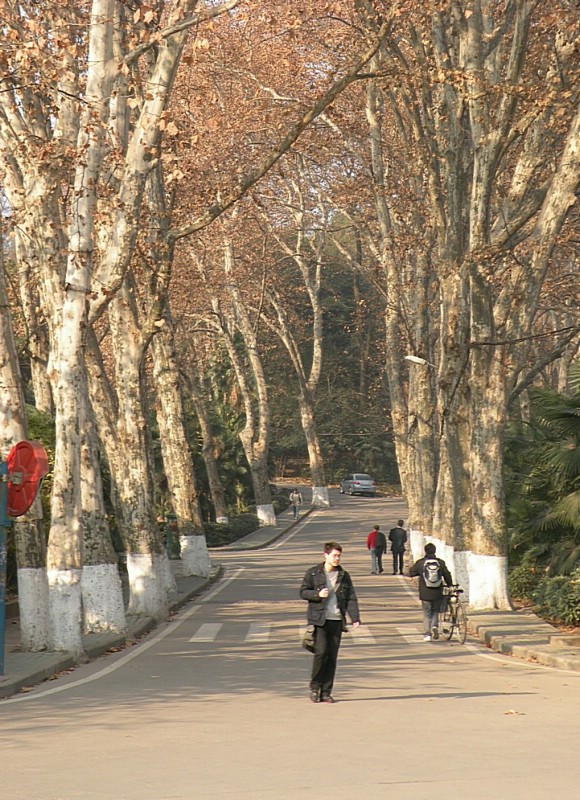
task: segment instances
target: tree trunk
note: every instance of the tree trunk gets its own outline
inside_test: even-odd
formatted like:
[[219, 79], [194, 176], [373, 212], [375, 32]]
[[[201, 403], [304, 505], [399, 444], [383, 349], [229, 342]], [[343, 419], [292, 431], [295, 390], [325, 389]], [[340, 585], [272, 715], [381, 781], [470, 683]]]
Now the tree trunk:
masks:
[[[42, 519], [43, 515], [40, 498], [36, 497], [29, 513], [13, 521], [17, 566], [21, 639], [21, 645], [24, 651], [33, 651], [45, 649], [48, 642], [48, 588], [46, 570], [46, 549]], [[4, 246], [2, 220], [0, 215], [0, 436], [0, 458], [4, 459], [15, 444], [28, 438], [24, 397], [22, 382], [6, 293], [4, 269]]]
[[168, 559], [160, 539], [154, 507], [154, 489], [150, 466], [152, 460], [148, 457], [149, 443], [146, 433], [148, 427], [145, 413], [141, 370], [142, 370], [143, 347], [134, 309], [134, 300], [126, 282], [109, 306], [109, 315], [114, 363], [118, 411], [114, 444], [105, 440], [112, 477], [123, 513], [127, 552], [127, 565], [130, 587], [129, 614], [146, 614], [156, 619], [165, 619], [168, 613], [167, 594], [176, 588], [168, 566]]
[[268, 470], [268, 461], [270, 425], [267, 384], [258, 350], [257, 336], [241, 298], [234, 274], [234, 253], [232, 243], [227, 239], [224, 254], [224, 268], [228, 291], [232, 301], [238, 330], [242, 336], [252, 378], [257, 410], [257, 424], [254, 409], [254, 398], [248, 382], [246, 372], [239, 359], [232, 337], [222, 324], [222, 329], [243, 399], [246, 413], [246, 423], [239, 435], [250, 467], [256, 505], [256, 512], [262, 526], [277, 526], [276, 517], [272, 503]]
[[127, 627], [124, 610], [124, 603], [121, 582], [118, 569], [117, 556], [111, 542], [110, 531], [104, 504], [101, 470], [98, 455], [98, 446], [97, 435], [92, 408], [88, 407], [85, 414], [86, 423], [82, 433], [81, 458], [81, 482], [83, 545], [83, 569], [81, 583], [81, 588], [83, 611], [83, 633], [106, 631], [125, 632]]
[[196, 372], [196, 365], [194, 364], [186, 375], [187, 384], [199, 423], [203, 441], [202, 454], [207, 473], [211, 499], [213, 503], [216, 522], [228, 524], [228, 515], [225, 500], [225, 491], [220, 477], [215, 453], [217, 449], [210, 417], [201, 387], [201, 382]]
[[179, 375], [174, 356], [171, 331], [163, 330], [152, 338], [153, 370], [157, 400], [157, 416], [163, 461], [180, 539], [182, 563], [185, 575], [209, 575], [211, 565], [204, 532], [202, 515], [199, 503], [193, 463], [184, 426], [184, 410], [179, 384]]

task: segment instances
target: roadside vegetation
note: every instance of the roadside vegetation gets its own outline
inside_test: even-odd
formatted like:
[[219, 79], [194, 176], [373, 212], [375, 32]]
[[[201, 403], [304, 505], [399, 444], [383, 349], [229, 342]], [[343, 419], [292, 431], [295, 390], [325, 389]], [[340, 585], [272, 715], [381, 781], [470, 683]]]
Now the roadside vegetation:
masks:
[[563, 395], [545, 388], [530, 391], [530, 420], [512, 425], [507, 442], [507, 500], [510, 563], [509, 586], [512, 597], [534, 604], [541, 614], [554, 621], [571, 626], [580, 626], [580, 392]]

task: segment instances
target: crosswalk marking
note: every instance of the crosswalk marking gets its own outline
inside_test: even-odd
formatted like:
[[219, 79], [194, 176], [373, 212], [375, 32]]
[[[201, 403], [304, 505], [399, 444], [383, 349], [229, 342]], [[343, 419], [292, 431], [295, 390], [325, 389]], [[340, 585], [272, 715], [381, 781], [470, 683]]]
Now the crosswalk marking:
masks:
[[[191, 644], [214, 642], [223, 627], [224, 623], [206, 623], [201, 625], [195, 634], [188, 640]], [[247, 643], [268, 642], [272, 631], [271, 623], [258, 622], [250, 624], [243, 640]], [[369, 626], [362, 625], [357, 628], [350, 628], [345, 641], [351, 640], [355, 646], [378, 644]], [[417, 626], [398, 626], [395, 631], [409, 644], [415, 645], [422, 640], [422, 630]], [[303, 637], [306, 627], [302, 622], [297, 628], [299, 641]]]
[[422, 634], [419, 628], [415, 626], [402, 626], [396, 628], [397, 632], [410, 644], [415, 644], [420, 641], [422, 641]]
[[250, 625], [248, 633], [245, 638], [245, 642], [267, 641], [270, 635], [271, 623], [254, 623]]
[[355, 644], [359, 645], [372, 644], [376, 644], [376, 641], [369, 628], [365, 625], [361, 625], [357, 628], [352, 628], [350, 632], [352, 637]]
[[221, 628], [223, 623], [206, 623], [201, 625], [196, 633], [189, 641], [193, 643], [208, 642], [213, 642], [217, 636]]

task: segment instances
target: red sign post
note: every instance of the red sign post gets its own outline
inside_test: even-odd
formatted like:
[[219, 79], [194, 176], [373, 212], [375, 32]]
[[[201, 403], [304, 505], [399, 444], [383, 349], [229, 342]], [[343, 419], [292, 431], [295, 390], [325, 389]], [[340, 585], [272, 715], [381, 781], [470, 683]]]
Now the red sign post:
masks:
[[36, 496], [43, 478], [48, 473], [48, 461], [46, 452], [40, 443], [35, 441], [21, 441], [14, 446], [5, 461], [0, 460], [0, 676], [4, 674], [6, 577], [7, 548], [6, 543], [6, 529], [12, 525], [11, 518], [21, 516], [29, 510]]

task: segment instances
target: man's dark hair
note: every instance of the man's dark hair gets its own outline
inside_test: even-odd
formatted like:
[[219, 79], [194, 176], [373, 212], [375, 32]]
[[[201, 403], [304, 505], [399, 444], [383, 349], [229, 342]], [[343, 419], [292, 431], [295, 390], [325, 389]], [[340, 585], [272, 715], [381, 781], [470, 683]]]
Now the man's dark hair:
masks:
[[404, 522], [404, 520], [403, 519], [399, 519], [398, 522], [398, 526], [401, 527], [403, 526]]
[[424, 548], [425, 552], [426, 555], [431, 556], [435, 555], [436, 551], [436, 547], [435, 544], [431, 543], [427, 543]]
[[324, 546], [324, 553], [327, 554], [331, 552], [332, 550], [336, 550], [342, 553], [342, 547], [340, 544], [333, 542], [327, 542]]
[[375, 525], [374, 528], [375, 530], [379, 530], [380, 528], [380, 526], [379, 525]]

